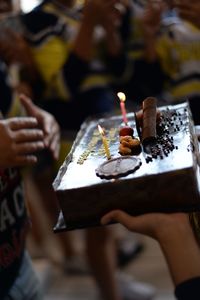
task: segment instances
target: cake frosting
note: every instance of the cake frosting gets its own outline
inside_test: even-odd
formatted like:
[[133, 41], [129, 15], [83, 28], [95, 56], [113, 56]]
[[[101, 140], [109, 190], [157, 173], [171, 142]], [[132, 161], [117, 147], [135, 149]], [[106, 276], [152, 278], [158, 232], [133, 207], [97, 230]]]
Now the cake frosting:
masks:
[[[100, 175], [103, 168], [106, 169], [109, 164], [105, 152], [97, 126], [100, 125], [104, 130], [107, 140], [111, 156], [111, 161], [120, 161], [122, 157], [119, 152], [119, 131], [123, 124], [122, 115], [117, 115], [95, 119], [91, 119], [84, 122], [75, 140], [71, 150], [60, 169], [54, 182], [53, 186], [59, 202], [62, 215], [62, 220], [65, 223], [64, 230], [69, 230], [73, 229], [99, 225], [100, 219], [104, 214], [112, 209], [121, 209], [135, 215], [148, 212], [158, 212], [193, 211], [200, 208], [199, 189], [199, 169], [197, 161], [198, 155], [198, 145], [190, 110], [187, 102], [170, 106], [160, 107], [161, 116], [159, 124], [156, 129], [156, 143], [151, 143], [147, 152], [142, 146], [142, 151], [137, 155], [129, 156], [135, 158], [136, 167], [132, 164], [129, 170], [118, 169], [118, 174], [113, 176]], [[135, 138], [141, 141], [141, 137], [138, 131], [134, 113], [127, 113], [128, 125], [133, 128]], [[62, 227], [59, 222], [54, 230], [58, 230]], [[112, 168], [110, 174], [114, 173]]]

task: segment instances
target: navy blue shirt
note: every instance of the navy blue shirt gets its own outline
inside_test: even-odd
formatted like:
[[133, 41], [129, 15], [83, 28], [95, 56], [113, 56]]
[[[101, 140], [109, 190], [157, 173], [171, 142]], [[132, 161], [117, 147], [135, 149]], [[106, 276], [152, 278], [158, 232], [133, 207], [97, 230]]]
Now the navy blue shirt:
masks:
[[178, 300], [199, 300], [200, 298], [200, 277], [196, 277], [191, 279], [190, 279], [178, 285], [175, 290], [175, 295]]

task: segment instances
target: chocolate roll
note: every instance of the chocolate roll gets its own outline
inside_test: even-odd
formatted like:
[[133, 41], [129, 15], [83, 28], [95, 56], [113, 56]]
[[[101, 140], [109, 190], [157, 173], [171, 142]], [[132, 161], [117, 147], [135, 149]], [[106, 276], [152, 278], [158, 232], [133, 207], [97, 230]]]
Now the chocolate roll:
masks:
[[156, 114], [157, 108], [156, 110], [157, 104], [157, 99], [153, 97], [147, 97], [143, 102], [143, 116], [142, 135], [142, 143], [145, 149], [145, 150], [150, 146], [156, 143], [156, 135], [157, 137], [156, 130]]

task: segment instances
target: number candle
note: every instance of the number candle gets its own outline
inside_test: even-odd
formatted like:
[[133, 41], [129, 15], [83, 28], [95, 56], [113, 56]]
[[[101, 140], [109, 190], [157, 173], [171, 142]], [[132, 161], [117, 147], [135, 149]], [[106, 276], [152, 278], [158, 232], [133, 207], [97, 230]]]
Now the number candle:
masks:
[[126, 98], [125, 94], [121, 92], [120, 91], [117, 95], [120, 100], [120, 105], [123, 118], [123, 120], [126, 126], [128, 123], [128, 122], [126, 114], [125, 102]]
[[109, 149], [107, 140], [105, 136], [105, 134], [101, 126], [99, 124], [98, 127], [99, 132], [101, 135], [102, 140], [106, 155], [108, 160], [112, 158], [111, 157]]

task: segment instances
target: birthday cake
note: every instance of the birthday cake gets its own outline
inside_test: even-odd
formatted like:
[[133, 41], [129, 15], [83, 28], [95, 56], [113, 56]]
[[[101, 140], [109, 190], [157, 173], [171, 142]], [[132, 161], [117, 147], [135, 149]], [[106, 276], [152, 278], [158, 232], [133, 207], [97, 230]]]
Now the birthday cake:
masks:
[[[158, 108], [161, 116], [155, 130], [151, 128], [147, 136], [142, 136], [135, 113], [127, 113], [128, 125], [133, 131], [134, 139], [140, 141], [141, 150], [136, 153], [129, 153], [125, 155], [119, 151], [119, 146], [122, 140], [119, 136], [120, 128], [124, 127], [122, 116], [118, 115], [88, 120], [83, 123], [70, 151], [59, 171], [53, 185], [60, 206], [61, 212], [55, 231], [82, 228], [100, 225], [100, 219], [104, 214], [113, 209], [121, 209], [133, 215], [151, 212], [161, 212], [194, 211], [200, 208], [199, 187], [198, 144], [188, 102], [175, 105]], [[98, 124], [103, 130], [107, 145], [106, 149], [98, 129]]]

